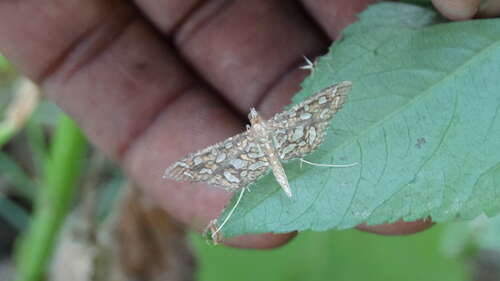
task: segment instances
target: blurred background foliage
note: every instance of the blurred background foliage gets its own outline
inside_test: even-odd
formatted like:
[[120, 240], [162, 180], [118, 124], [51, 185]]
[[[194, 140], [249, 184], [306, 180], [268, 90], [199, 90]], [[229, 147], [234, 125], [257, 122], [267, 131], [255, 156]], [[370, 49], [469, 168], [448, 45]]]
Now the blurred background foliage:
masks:
[[[85, 195], [87, 185], [92, 185], [98, 194], [92, 198], [98, 200], [93, 205], [98, 221], [103, 221], [112, 208], [121, 188], [126, 180], [115, 165], [104, 160], [99, 152], [89, 147], [76, 125], [55, 105], [42, 98], [29, 101], [26, 97], [19, 103], [14, 102], [16, 97], [30, 90], [32, 95], [38, 96], [37, 90], [23, 88], [21, 84], [29, 82], [17, 74], [6, 60], [0, 56], [0, 112], [2, 117], [0, 126], [0, 280], [51, 280], [47, 274], [50, 260], [53, 256], [64, 221]], [[398, 237], [386, 237], [352, 230], [317, 233], [304, 232], [286, 246], [272, 251], [243, 250], [209, 245], [196, 233], [189, 234], [189, 240], [197, 259], [196, 279], [201, 281], [248, 280], [272, 280], [276, 281], [313, 280], [373, 280], [404, 280], [409, 281], [426, 280], [481, 281], [500, 280], [500, 217], [491, 219], [480, 217], [473, 221], [438, 225], [420, 234]], [[7, 120], [11, 111], [24, 110], [15, 124]], [[29, 102], [34, 103], [31, 108], [24, 106]], [[81, 256], [75, 254], [74, 259], [79, 260]], [[79, 278], [74, 280], [95, 280]], [[94, 172], [97, 166], [100, 173]]]
[[410, 281], [425, 280], [429, 281], [448, 280], [470, 280], [467, 263], [460, 259], [444, 256], [440, 248], [440, 240], [445, 227], [439, 226], [420, 234], [400, 237], [385, 237], [353, 230], [344, 231], [316, 232], [304, 232], [288, 245], [280, 249], [271, 251], [251, 251], [239, 250], [226, 247], [209, 247], [202, 241], [195, 239], [198, 252], [202, 256], [199, 273], [199, 280], [207, 281], [218, 280], [238, 280], [242, 281], [259, 279], [268, 280], [307, 280], [311, 281], [330, 280], [342, 281], [355, 280], [405, 280]]

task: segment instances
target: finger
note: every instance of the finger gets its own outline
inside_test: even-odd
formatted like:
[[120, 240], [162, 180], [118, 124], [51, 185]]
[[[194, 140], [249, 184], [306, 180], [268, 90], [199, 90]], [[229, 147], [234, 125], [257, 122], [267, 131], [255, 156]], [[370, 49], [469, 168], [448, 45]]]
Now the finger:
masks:
[[[209, 17], [218, 8], [226, 4], [220, 1], [209, 1], [213, 3], [203, 3], [208, 1], [198, 0], [166, 0], [162, 1], [152, 0], [134, 0], [135, 4], [139, 7], [151, 22], [164, 34], [168, 35], [176, 32], [177, 29], [191, 18], [195, 14], [205, 15], [205, 17]], [[211, 8], [207, 8], [207, 4], [210, 5]]]
[[364, 10], [367, 6], [376, 0], [339, 0], [335, 1], [323, 0], [320, 1], [316, 0], [301, 0], [303, 4], [317, 22], [319, 26], [323, 27], [324, 32], [328, 34], [331, 39], [336, 39], [344, 28], [353, 22], [357, 20], [357, 14]]
[[482, 17], [484, 18], [488, 17], [492, 17], [500, 15], [500, 1], [498, 0], [483, 0], [480, 5], [479, 10], [477, 14], [478, 17]]
[[[274, 234], [252, 235], [245, 235], [239, 236], [223, 241], [224, 244], [230, 246], [241, 248], [249, 248], [248, 245], [258, 245], [258, 249], [273, 249], [280, 246], [296, 237], [297, 233], [293, 232], [294, 233], [280, 234]], [[255, 246], [251, 248], [256, 248]]]
[[406, 222], [402, 220], [395, 222], [396, 223], [369, 226], [365, 224], [359, 225], [356, 228], [363, 231], [368, 232], [384, 235], [403, 235], [412, 234], [418, 232], [423, 231], [431, 227], [434, 223], [429, 219], [424, 220], [419, 220], [411, 222]]
[[[0, 29], [0, 47], [4, 55], [8, 56], [10, 60], [27, 75], [36, 81], [40, 81], [52, 71], [65, 52], [72, 49], [73, 44], [93, 29], [97, 27], [97, 23], [105, 18], [107, 9], [102, 6], [108, 6], [107, 2], [112, 6], [114, 1], [90, 1], [84, 5], [75, 0], [63, 1], [54, 9], [55, 4], [53, 0], [42, 0], [36, 5], [29, 1], [0, 1], [1, 24]], [[113, 17], [113, 23], [125, 22], [129, 20], [132, 10], [125, 5], [115, 5], [117, 9], [117, 15]], [[108, 21], [106, 27], [112, 28]], [[86, 7], [79, 10], [74, 7]]]
[[437, 10], [444, 16], [451, 20], [465, 20], [471, 18], [478, 12], [481, 0], [432, 0], [433, 3]]
[[[175, 53], [125, 1], [53, 1], [47, 0], [42, 3], [29, 1], [9, 1], [0, 3], [0, 50], [23, 71], [41, 83], [47, 95], [77, 120], [90, 138], [111, 157], [125, 161], [124, 165], [138, 182], [153, 194], [160, 193], [157, 202], [176, 218], [201, 229], [220, 212], [230, 195], [222, 191], [204, 188], [200, 189], [160, 181], [164, 168], [177, 157], [212, 143], [239, 130], [242, 124], [232, 112], [225, 109], [223, 101], [206, 90], [204, 84], [194, 78], [184, 64], [176, 58]], [[162, 137], [150, 143], [141, 140], [158, 133]], [[169, 117], [167, 124], [161, 122], [165, 116]], [[260, 247], [248, 242], [247, 247]], [[144, 166], [134, 164], [142, 161]]]
[[[227, 100], [246, 115], [250, 107], [258, 105], [263, 97], [277, 87], [282, 89], [281, 83], [293, 83], [296, 89], [300, 79], [287, 79], [297, 74], [299, 65], [303, 63], [303, 55], [323, 53], [329, 44], [327, 39], [306, 16], [302, 8], [294, 1], [273, 0], [269, 1], [208, 1], [191, 9], [189, 16], [177, 24], [163, 19], [177, 11], [168, 9], [173, 4], [165, 4], [169, 1], [136, 0], [138, 6], [149, 15], [162, 31], [173, 38], [175, 45], [185, 57], [213, 87], [226, 96]], [[164, 14], [159, 14], [156, 10], [161, 10]], [[291, 93], [286, 93], [288, 98]], [[183, 2], [181, 0], [171, 2]]]

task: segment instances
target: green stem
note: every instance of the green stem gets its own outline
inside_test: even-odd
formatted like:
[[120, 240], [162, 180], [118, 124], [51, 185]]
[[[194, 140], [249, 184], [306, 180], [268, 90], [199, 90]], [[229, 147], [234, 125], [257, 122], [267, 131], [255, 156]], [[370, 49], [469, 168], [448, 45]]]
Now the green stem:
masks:
[[39, 281], [45, 273], [47, 262], [50, 258], [60, 229], [68, 212], [82, 167], [86, 148], [85, 138], [74, 122], [65, 116], [61, 116], [52, 143], [49, 157], [46, 162], [41, 186], [37, 198], [30, 228], [23, 241], [17, 257], [17, 275], [15, 281]]

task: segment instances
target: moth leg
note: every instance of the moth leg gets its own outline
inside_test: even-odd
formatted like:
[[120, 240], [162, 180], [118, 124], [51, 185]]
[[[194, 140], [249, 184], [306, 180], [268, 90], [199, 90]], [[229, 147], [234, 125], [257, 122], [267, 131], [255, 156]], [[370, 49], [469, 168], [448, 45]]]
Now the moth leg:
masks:
[[[222, 223], [213, 231], [211, 231], [211, 237], [214, 242], [219, 243], [222, 238], [220, 234], [219, 233], [232, 215], [237, 207], [240, 203], [244, 193], [245, 193], [246, 189], [246, 188], [247, 187], [243, 188], [242, 189], [237, 200], [235, 204], [226, 217]], [[217, 219], [215, 219], [210, 222], [207, 228], [211, 230], [214, 228], [217, 223]]]

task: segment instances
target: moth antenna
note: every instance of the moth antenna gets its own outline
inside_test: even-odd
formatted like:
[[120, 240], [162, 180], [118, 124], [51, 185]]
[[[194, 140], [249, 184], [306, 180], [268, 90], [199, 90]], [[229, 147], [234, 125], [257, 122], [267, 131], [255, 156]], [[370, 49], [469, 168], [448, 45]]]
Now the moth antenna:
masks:
[[300, 168], [302, 168], [302, 164], [303, 162], [314, 166], [325, 167], [343, 168], [352, 167], [358, 165], [358, 162], [356, 162], [349, 164], [324, 164], [311, 162], [306, 160], [302, 158], [300, 158]]
[[214, 242], [217, 237], [218, 232], [222, 229], [232, 215], [236, 208], [239, 204], [241, 200], [246, 189], [247, 188], [242, 188], [242, 190], [235, 204], [228, 214], [224, 220], [219, 226], [211, 235], [212, 239], [214, 239]]

